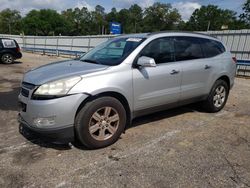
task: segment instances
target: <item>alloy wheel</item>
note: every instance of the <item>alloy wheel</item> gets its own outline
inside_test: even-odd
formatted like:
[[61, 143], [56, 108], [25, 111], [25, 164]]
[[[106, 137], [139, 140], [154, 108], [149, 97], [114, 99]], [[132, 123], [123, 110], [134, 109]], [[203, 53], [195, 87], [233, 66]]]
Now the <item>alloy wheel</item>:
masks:
[[101, 108], [94, 112], [90, 119], [89, 124], [89, 132], [91, 136], [95, 139], [99, 141], [103, 141], [108, 139], [112, 137], [116, 132], [118, 128], [119, 124], [120, 118], [118, 113], [114, 108], [106, 106], [106, 107]]
[[224, 104], [226, 97], [226, 90], [224, 86], [221, 85], [217, 87], [214, 94], [213, 99], [213, 103], [215, 107], [219, 108]]

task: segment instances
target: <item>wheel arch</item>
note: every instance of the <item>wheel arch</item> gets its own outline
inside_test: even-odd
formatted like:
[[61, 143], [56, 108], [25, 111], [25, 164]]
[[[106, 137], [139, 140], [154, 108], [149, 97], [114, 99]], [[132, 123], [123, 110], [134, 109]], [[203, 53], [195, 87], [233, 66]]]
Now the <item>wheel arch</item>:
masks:
[[104, 92], [94, 95], [90, 95], [83, 101], [82, 102], [77, 109], [75, 116], [75, 118], [84, 105], [88, 102], [96, 99], [102, 97], [112, 97], [116, 99], [121, 102], [125, 109], [127, 118], [126, 119], [126, 127], [131, 124], [132, 119], [132, 115], [130, 107], [128, 102], [125, 96], [120, 93], [112, 91], [107, 91], [109, 92]]
[[216, 81], [218, 80], [222, 80], [226, 82], [228, 86], [229, 89], [230, 87], [231, 82], [230, 84], [230, 79], [227, 75], [223, 75], [219, 77]]

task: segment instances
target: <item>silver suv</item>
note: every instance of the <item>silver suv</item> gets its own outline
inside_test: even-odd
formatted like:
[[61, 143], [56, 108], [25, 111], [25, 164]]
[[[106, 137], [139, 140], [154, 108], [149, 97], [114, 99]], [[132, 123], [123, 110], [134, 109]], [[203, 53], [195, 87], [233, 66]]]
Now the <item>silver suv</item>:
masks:
[[84, 55], [78, 60], [70, 60], [53, 63], [31, 70], [24, 75], [21, 92], [19, 98], [21, 108], [19, 119], [21, 127], [28, 129], [44, 137], [62, 141], [71, 141], [76, 138], [84, 145], [90, 148], [101, 148], [112, 144], [116, 142], [127, 126], [136, 117], [165, 109], [200, 101], [204, 104], [205, 109], [210, 112], [220, 111], [226, 103], [229, 92], [234, 83], [236, 64], [230, 53], [220, 41], [210, 36], [195, 33], [173, 32], [164, 32], [159, 33], [128, 35], [119, 36], [103, 43]]

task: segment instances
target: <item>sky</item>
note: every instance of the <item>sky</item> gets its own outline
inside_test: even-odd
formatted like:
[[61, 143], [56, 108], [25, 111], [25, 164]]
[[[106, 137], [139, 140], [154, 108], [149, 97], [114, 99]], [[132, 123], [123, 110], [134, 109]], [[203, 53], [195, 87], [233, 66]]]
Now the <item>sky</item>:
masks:
[[182, 16], [183, 20], [187, 21], [191, 15], [194, 10], [201, 7], [202, 5], [206, 5], [211, 4], [217, 5], [221, 8], [226, 9], [230, 9], [235, 11], [240, 14], [242, 10], [242, 6], [246, 0], [0, 0], [0, 10], [7, 8], [15, 9], [21, 12], [22, 15], [25, 15], [29, 10], [34, 9], [40, 9], [49, 8], [57, 10], [59, 12], [68, 8], [82, 7], [86, 7], [90, 10], [93, 10], [95, 6], [99, 4], [104, 7], [107, 12], [109, 12], [113, 6], [119, 10], [123, 8], [129, 8], [133, 4], [137, 4], [144, 8], [145, 8], [151, 5], [155, 2], [167, 3], [171, 3], [173, 7], [177, 8]]

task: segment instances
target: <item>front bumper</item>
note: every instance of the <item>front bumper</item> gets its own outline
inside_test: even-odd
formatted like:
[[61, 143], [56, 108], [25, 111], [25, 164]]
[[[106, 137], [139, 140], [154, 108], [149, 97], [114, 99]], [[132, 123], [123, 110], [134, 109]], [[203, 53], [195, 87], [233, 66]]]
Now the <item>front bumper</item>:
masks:
[[[25, 109], [21, 110], [18, 116], [19, 121], [24, 128], [36, 133], [40, 136], [54, 140], [58, 141], [63, 140], [68, 140], [70, 141], [74, 139], [74, 123], [75, 117], [77, 110], [80, 105], [89, 95], [83, 94], [78, 94], [66, 96], [61, 98], [46, 100], [31, 100], [30, 97], [26, 97], [20, 94], [18, 98], [21, 103], [25, 105]], [[54, 125], [39, 125], [35, 124], [35, 119], [40, 118], [45, 118], [48, 117], [54, 117]]]
[[52, 129], [44, 129], [36, 128], [31, 126], [26, 122], [24, 121], [19, 112], [18, 117], [18, 121], [20, 122], [20, 126], [19, 129], [20, 133], [24, 135], [25, 137], [26, 133], [27, 133], [40, 138], [43, 140], [50, 141], [54, 141], [64, 143], [68, 143], [74, 141], [74, 127], [73, 125], [71, 126]]

